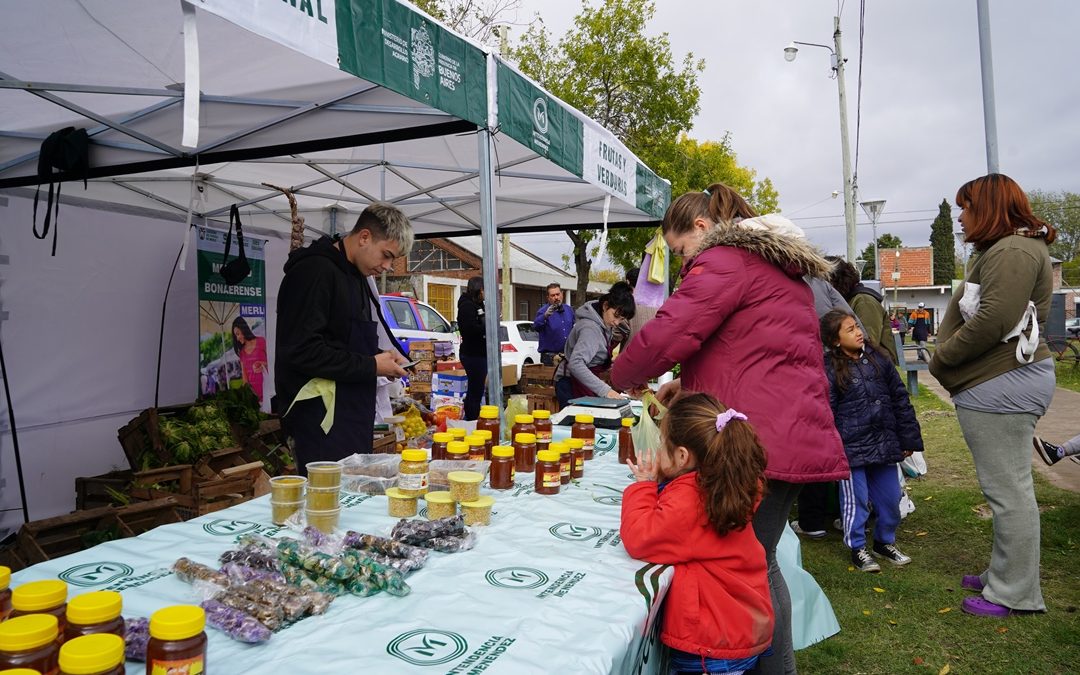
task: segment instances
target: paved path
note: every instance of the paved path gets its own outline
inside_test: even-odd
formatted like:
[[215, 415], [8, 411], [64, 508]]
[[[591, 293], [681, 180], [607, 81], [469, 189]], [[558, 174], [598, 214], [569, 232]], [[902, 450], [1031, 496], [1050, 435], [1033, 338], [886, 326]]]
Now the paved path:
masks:
[[[1080, 392], [1057, 387], [1050, 409], [1037, 425], [1036, 433], [1051, 442], [1061, 443], [1080, 433]], [[1052, 484], [1063, 489], [1080, 492], [1080, 462], [1077, 457], [1066, 458], [1053, 466], [1047, 466], [1032, 448], [1033, 464], [1036, 470]], [[927, 371], [920, 371], [918, 375], [920, 384], [924, 385], [951, 406], [951, 400], [947, 391]]]

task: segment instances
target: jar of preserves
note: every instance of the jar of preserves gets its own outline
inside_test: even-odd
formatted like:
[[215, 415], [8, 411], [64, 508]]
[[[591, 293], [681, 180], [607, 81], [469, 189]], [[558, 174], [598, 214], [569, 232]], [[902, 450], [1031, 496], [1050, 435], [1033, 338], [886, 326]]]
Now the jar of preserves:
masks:
[[491, 431], [486, 429], [477, 429], [474, 435], [484, 439], [484, 460], [491, 460], [491, 451], [494, 445], [494, 440]]
[[486, 445], [484, 439], [479, 435], [473, 434], [466, 436], [465, 441], [468, 445], [467, 458], [472, 461], [485, 461], [485, 451]]
[[559, 493], [561, 482], [560, 453], [550, 449], [538, 454], [535, 466], [535, 483], [534, 488], [536, 493], [546, 495], [554, 495]]
[[447, 445], [446, 459], [454, 461], [464, 461], [468, 460], [469, 446], [466, 442], [459, 440], [449, 441]]
[[547, 449], [552, 440], [552, 431], [551, 414], [549, 410], [539, 409], [532, 412], [537, 440], [538, 452]]
[[595, 438], [596, 430], [594, 424], [594, 416], [586, 414], [577, 414], [571, 430], [571, 437], [584, 439], [584, 456], [585, 460], [589, 460], [593, 459], [595, 444]]
[[515, 422], [511, 431], [511, 439], [516, 439], [518, 433], [524, 433], [535, 434], [534, 418], [528, 414], [520, 414], [515, 416]]
[[621, 425], [618, 436], [619, 446], [619, 463], [624, 465], [628, 461], [637, 462], [631, 431], [633, 424], [633, 418], [622, 418]]
[[569, 438], [564, 442], [570, 447], [571, 453], [571, 479], [577, 479], [583, 478], [585, 461], [584, 454], [584, 439], [578, 438]]
[[514, 487], [515, 473], [515, 449], [511, 446], [498, 445], [492, 448], [492, 456], [489, 472], [490, 488], [499, 490], [510, 489]]
[[419, 449], [407, 449], [402, 452], [398, 475], [398, 488], [402, 496], [413, 497], [420, 497], [428, 492], [428, 460], [426, 451]]
[[560, 457], [560, 482], [564, 485], [569, 483], [571, 479], [572, 458], [570, 447], [564, 442], [552, 442], [550, 445], [550, 450], [559, 453]]
[[459, 441], [463, 441], [467, 434], [467, 430], [462, 427], [450, 427], [447, 431], [451, 436], [453, 440]]
[[125, 639], [115, 634], [107, 633], [76, 637], [64, 643], [59, 652], [59, 667], [60, 675], [125, 675]]
[[11, 569], [5, 566], [0, 566], [0, 622], [6, 620], [9, 616], [12, 610], [10, 585]]
[[66, 620], [66, 607], [68, 587], [64, 581], [58, 580], [42, 580], [23, 584], [12, 591], [12, 607], [11, 618], [33, 614], [48, 614], [56, 617], [58, 622], [59, 640], [62, 644]]
[[482, 406], [479, 415], [476, 425], [476, 431], [486, 430], [491, 432], [493, 441], [501, 441], [500, 431], [501, 427], [500, 420], [500, 409], [496, 406]]
[[531, 433], [519, 433], [515, 435], [513, 447], [515, 451], [515, 469], [519, 472], [530, 473], [535, 469], [536, 455], [536, 443], [535, 434]]
[[168, 607], [158, 610], [151, 615], [149, 626], [150, 638], [147, 645], [146, 658], [146, 675], [165, 675], [172, 672], [183, 673], [207, 673], [206, 658], [207, 638], [205, 632], [205, 611], [199, 606], [180, 605]]
[[67, 622], [64, 631], [64, 642], [78, 637], [95, 634], [108, 633], [123, 637], [125, 633], [125, 623], [121, 615], [122, 607], [122, 596], [118, 592], [108, 590], [85, 593], [74, 598], [67, 604], [66, 615]]
[[447, 445], [453, 438], [451, 434], [444, 432], [435, 432], [432, 437], [433, 441], [431, 451], [431, 460], [441, 460], [446, 459]]
[[44, 675], [56, 675], [58, 668], [59, 637], [57, 617], [50, 614], [32, 614], [12, 618], [0, 625], [0, 669], [15, 668], [30, 668]]

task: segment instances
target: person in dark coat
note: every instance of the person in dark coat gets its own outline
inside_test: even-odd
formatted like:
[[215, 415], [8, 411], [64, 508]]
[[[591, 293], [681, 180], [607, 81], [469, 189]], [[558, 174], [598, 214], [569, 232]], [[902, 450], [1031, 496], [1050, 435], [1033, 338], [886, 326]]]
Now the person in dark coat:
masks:
[[483, 279], [480, 275], [469, 278], [466, 289], [458, 301], [458, 324], [462, 339], [459, 356], [468, 378], [464, 407], [464, 420], [474, 420], [478, 418], [487, 375], [487, 348], [484, 301]]
[[[900, 520], [899, 500], [902, 494], [896, 464], [913, 452], [924, 450], [920, 427], [906, 389], [889, 357], [881, 350], [867, 344], [851, 313], [833, 309], [821, 318], [821, 337], [827, 350], [826, 371], [830, 386], [829, 400], [851, 471], [851, 478], [841, 481], [841, 509], [845, 543], [850, 547], [852, 564], [863, 572], [879, 572], [880, 567], [873, 557], [881, 557], [896, 565], [904, 565], [912, 561], [895, 546], [896, 529]], [[867, 551], [865, 531], [871, 503], [877, 515], [871, 551]]]

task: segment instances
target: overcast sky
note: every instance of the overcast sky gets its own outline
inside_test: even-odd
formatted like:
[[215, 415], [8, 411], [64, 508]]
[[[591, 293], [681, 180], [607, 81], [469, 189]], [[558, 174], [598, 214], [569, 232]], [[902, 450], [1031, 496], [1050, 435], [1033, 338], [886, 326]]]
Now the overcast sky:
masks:
[[[829, 52], [805, 46], [792, 64], [784, 61], [782, 49], [793, 40], [831, 45], [833, 20], [840, 4], [835, 0], [660, 0], [649, 33], [668, 33], [677, 59], [690, 52], [707, 63], [700, 80], [702, 106], [690, 135], [699, 140], [715, 140], [730, 132], [739, 163], [772, 180], [780, 196], [781, 211], [805, 229], [809, 238], [829, 253], [845, 252], [843, 200], [829, 197], [843, 186], [837, 84], [830, 76]], [[866, 3], [863, 45], [857, 200], [887, 199], [877, 231], [897, 234], [905, 245], [928, 245], [931, 222], [943, 197], [951, 203], [959, 185], [986, 172], [976, 0], [870, 0]], [[1000, 170], [1028, 189], [1080, 191], [1080, 10], [1077, 0], [990, 0]], [[842, 49], [845, 57], [851, 151], [855, 163], [857, 100], [859, 89], [859, 1], [849, 0], [841, 8]], [[537, 12], [555, 36], [563, 35], [582, 6], [580, 0], [523, 0], [522, 21]], [[557, 260], [565, 234], [514, 237], [514, 241], [542, 248]], [[859, 251], [873, 240], [868, 219], [857, 206]]]

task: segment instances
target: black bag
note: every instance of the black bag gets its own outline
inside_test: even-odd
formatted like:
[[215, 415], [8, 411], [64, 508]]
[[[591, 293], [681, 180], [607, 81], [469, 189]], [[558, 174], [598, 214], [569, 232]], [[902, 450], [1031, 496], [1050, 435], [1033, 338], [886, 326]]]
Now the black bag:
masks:
[[[246, 256], [244, 245], [241, 222], [237, 205], [233, 204], [230, 210], [230, 224], [225, 246], [220, 274], [228, 284], [233, 285], [238, 283], [249, 276], [251, 269]], [[228, 261], [231, 246], [232, 232], [234, 225], [236, 230], [239, 247], [238, 257], [232, 261]]]
[[[82, 177], [86, 189], [89, 166], [89, 136], [84, 128], [67, 127], [49, 135], [43, 142], [39, 153], [37, 174], [39, 179], [39, 185], [35, 195], [33, 209], [33, 232], [36, 239], [43, 240], [48, 236], [51, 224], [57, 225], [53, 230], [52, 257], [56, 254], [59, 208], [61, 184], [53, 182], [54, 168], [62, 173], [73, 172], [76, 178]], [[36, 217], [41, 183], [48, 183], [47, 207], [41, 233], [38, 232]]]

